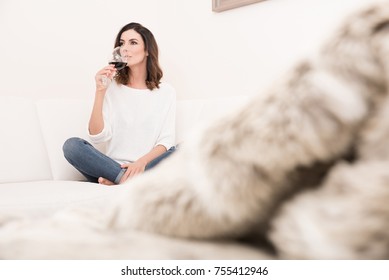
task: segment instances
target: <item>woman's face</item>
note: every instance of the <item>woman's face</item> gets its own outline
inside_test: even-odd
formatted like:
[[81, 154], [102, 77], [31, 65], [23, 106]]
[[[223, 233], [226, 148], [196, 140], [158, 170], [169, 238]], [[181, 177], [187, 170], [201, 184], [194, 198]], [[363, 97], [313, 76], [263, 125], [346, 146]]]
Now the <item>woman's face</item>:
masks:
[[145, 50], [145, 45], [143, 40], [140, 34], [135, 31], [136, 30], [131, 29], [126, 31], [121, 34], [120, 40], [120, 44], [122, 47], [122, 55], [127, 58], [127, 65], [131, 68], [138, 65], [146, 64], [147, 57], [147, 53]]

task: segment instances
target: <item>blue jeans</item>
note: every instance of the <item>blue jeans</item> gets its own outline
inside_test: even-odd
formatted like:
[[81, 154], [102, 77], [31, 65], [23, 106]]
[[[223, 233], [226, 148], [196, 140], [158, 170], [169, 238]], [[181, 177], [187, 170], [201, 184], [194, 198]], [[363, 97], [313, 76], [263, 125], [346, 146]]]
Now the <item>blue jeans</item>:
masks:
[[[89, 182], [97, 183], [100, 176], [118, 184], [126, 170], [126, 169], [121, 168], [120, 164], [96, 149], [88, 142], [80, 138], [74, 137], [66, 140], [63, 146], [64, 155], [68, 162], [76, 168], [80, 173], [84, 175]], [[164, 159], [171, 155], [176, 149], [174, 146], [167, 151], [147, 164], [144, 171], [146, 171], [156, 166]]]

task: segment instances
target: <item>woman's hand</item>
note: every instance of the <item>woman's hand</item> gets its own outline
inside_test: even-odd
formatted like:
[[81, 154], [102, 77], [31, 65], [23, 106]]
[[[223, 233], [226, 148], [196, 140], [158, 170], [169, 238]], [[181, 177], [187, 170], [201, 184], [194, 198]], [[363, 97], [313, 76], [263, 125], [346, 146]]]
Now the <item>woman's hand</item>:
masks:
[[111, 81], [115, 75], [117, 71], [114, 65], [108, 65], [96, 73], [95, 77], [96, 87], [96, 91], [99, 92], [105, 92], [107, 88], [108, 85]]
[[140, 160], [139, 160], [132, 163], [128, 163], [124, 164], [121, 165], [121, 168], [125, 168], [127, 169], [125, 173], [123, 175], [120, 181], [120, 184], [125, 182], [128, 179], [144, 172], [145, 168], [147, 163], [144, 162]]

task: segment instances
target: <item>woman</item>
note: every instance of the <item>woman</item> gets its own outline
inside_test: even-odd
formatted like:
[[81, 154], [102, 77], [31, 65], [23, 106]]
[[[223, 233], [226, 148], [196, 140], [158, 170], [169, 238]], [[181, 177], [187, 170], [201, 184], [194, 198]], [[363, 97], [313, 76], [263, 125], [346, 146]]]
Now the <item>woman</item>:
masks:
[[[85, 140], [78, 138], [71, 138], [66, 141], [63, 148], [65, 158], [91, 182], [96, 182], [107, 185], [118, 184], [157, 165], [160, 161], [170, 155], [175, 149], [175, 119], [176, 101], [175, 90], [167, 84], [160, 82], [163, 74], [158, 61], [158, 47], [153, 35], [148, 29], [137, 23], [129, 23], [120, 30], [115, 41], [115, 47], [122, 46], [121, 53], [127, 60], [127, 66], [118, 72], [113, 65], [109, 65], [98, 71], [95, 77], [96, 89], [94, 103], [89, 123], [89, 136], [92, 143], [96, 144], [106, 142], [107, 150], [106, 154], [101, 153]], [[102, 81], [105, 75], [110, 81], [108, 86]]]

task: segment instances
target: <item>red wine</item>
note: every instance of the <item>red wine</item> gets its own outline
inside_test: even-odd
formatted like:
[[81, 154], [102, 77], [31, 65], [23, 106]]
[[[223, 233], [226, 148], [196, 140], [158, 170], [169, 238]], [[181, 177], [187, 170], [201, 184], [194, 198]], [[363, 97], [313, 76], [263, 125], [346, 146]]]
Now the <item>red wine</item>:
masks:
[[110, 62], [108, 63], [114, 65], [117, 70], [119, 71], [123, 69], [127, 66], [127, 63], [125, 62]]

